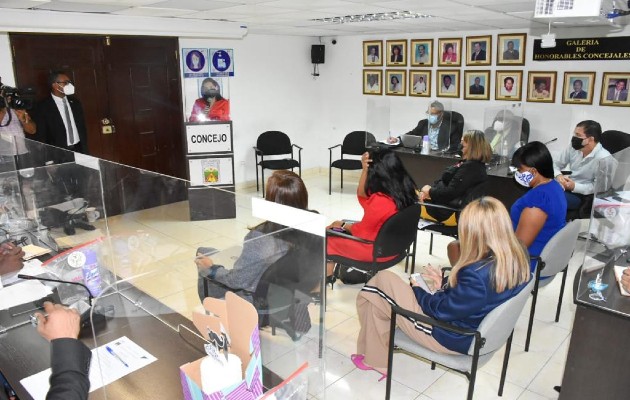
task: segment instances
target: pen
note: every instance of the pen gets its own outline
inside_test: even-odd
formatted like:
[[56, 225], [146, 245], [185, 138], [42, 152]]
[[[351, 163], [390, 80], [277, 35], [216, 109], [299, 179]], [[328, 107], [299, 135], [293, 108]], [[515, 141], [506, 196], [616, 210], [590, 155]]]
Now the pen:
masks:
[[110, 346], [106, 346], [106, 350], [113, 356], [121, 362], [125, 367], [129, 368], [129, 365], [117, 354], [116, 354]]

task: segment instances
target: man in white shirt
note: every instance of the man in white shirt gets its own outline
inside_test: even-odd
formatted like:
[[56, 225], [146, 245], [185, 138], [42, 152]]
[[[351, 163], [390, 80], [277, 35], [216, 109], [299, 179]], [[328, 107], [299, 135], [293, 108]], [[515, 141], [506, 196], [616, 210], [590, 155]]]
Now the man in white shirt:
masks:
[[[600, 160], [611, 155], [600, 143], [602, 130], [600, 124], [595, 121], [590, 120], [586, 120], [577, 124], [574, 131], [574, 135], [571, 139], [571, 146], [562, 151], [559, 156], [554, 158], [554, 175], [565, 191], [565, 196], [567, 200], [567, 209], [572, 210], [579, 209], [584, 197], [594, 193], [594, 182]], [[571, 175], [564, 175], [560, 172], [569, 168]]]
[[452, 79], [450, 75], [445, 75], [443, 78], [443, 83], [441, 89], [442, 93], [456, 93], [455, 87], [452, 83]]
[[514, 90], [514, 85], [515, 81], [513, 77], [509, 77], [504, 78], [504, 84], [502, 88], [501, 89], [501, 96], [509, 97], [513, 97], [516, 96], [516, 90]]
[[377, 47], [375, 46], [370, 46], [369, 50], [368, 61], [370, 63], [378, 63], [380, 59], [377, 53]]

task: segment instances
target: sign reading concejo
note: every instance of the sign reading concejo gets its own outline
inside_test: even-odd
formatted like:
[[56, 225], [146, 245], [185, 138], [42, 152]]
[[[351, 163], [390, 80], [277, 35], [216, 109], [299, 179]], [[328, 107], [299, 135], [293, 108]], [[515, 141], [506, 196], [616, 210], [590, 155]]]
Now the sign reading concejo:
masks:
[[541, 39], [534, 40], [533, 61], [560, 61], [619, 60], [630, 60], [630, 37], [625, 36], [623, 37], [583, 38], [561, 39], [556, 39], [556, 46], [552, 48], [541, 48]]
[[211, 153], [222, 152], [232, 152], [232, 126], [231, 122], [218, 122], [192, 123], [186, 123], [187, 154]]

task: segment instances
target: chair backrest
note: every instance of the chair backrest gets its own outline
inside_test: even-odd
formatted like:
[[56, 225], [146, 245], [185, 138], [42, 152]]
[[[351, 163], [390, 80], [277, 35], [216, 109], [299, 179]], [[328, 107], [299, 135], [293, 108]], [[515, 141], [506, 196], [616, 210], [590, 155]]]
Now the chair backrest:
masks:
[[414, 204], [404, 209], [399, 211], [386, 220], [380, 229], [375, 240], [373, 253], [375, 258], [393, 256], [402, 254], [412, 244], [416, 237], [418, 224], [421, 210], [420, 204]]
[[568, 264], [574, 250], [581, 226], [581, 221], [577, 220], [573, 220], [567, 224], [550, 239], [541, 252], [540, 256], [545, 264], [545, 266], [540, 275], [542, 277], [554, 276], [565, 268]]
[[[485, 339], [484, 345], [480, 350], [480, 355], [492, 353], [500, 348], [505, 343], [512, 332], [518, 319], [533, 288], [535, 279], [532, 274], [527, 285], [517, 294], [492, 310], [482, 321], [477, 330], [481, 333], [481, 337]], [[468, 351], [469, 356], [474, 354], [474, 339]]]
[[375, 142], [375, 137], [371, 133], [364, 131], [353, 131], [348, 134], [345, 137], [342, 144], [341, 151], [342, 154], [359, 155], [363, 154], [366, 150], [366, 144], [370, 144]]
[[527, 144], [529, 140], [530, 132], [530, 124], [528, 120], [526, 118], [522, 118], [521, 133], [520, 141], [524, 143], [522, 144]]
[[291, 141], [285, 133], [278, 131], [266, 131], [259, 135], [256, 147], [265, 155], [279, 155], [292, 153]]
[[630, 134], [621, 131], [613, 130], [607, 130], [602, 133], [601, 138], [601, 142], [602, 146], [612, 154], [622, 150], [630, 146]]
[[445, 116], [445, 120], [450, 120], [451, 125], [456, 125], [458, 126], [458, 130], [460, 134], [463, 134], [464, 122], [465, 122], [464, 118], [462, 114], [455, 111], [446, 111], [444, 112]]
[[449, 202], [449, 206], [462, 209], [470, 202], [483, 196], [489, 195], [490, 190], [493, 186], [488, 178], [484, 180], [471, 188], [461, 197], [450, 203]]

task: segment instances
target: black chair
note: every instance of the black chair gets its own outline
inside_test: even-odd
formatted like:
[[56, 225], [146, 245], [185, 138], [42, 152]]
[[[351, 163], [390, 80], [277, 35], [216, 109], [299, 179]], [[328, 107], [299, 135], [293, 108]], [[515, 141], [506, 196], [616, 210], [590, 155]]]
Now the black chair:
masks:
[[601, 138], [601, 142], [602, 146], [612, 154], [616, 153], [630, 146], [630, 134], [621, 131], [613, 130], [607, 130], [602, 133]]
[[[331, 192], [332, 168], [336, 168], [340, 169], [341, 177], [341, 188], [343, 188], [343, 170], [362, 170], [361, 159], [344, 159], [344, 155], [350, 155], [359, 156], [366, 152], [366, 144], [375, 142], [375, 138], [371, 133], [364, 131], [353, 131], [346, 135], [342, 143], [328, 148], [330, 156], [329, 173], [329, 196]], [[333, 162], [332, 157], [333, 149], [341, 146], [341, 158]]]
[[[259, 190], [258, 171], [260, 165], [262, 180], [262, 190], [264, 195], [265, 189], [264, 169], [279, 170], [286, 170], [295, 168], [299, 168], [299, 174], [301, 177], [301, 155], [302, 147], [292, 143], [288, 136], [284, 133], [279, 131], [267, 131], [258, 136], [256, 147], [254, 147], [255, 153], [256, 171], [257, 191]], [[265, 156], [278, 156], [290, 154], [290, 158], [274, 159], [264, 159]], [[298, 160], [294, 159], [293, 147], [298, 149]], [[260, 162], [258, 158], [260, 155]]]
[[[373, 249], [372, 260], [367, 262], [363, 261], [359, 261], [338, 255], [327, 255], [328, 260], [344, 265], [353, 267], [364, 270], [370, 275], [374, 275], [379, 271], [391, 267], [406, 258], [411, 257], [412, 261], [412, 269], [415, 264], [415, 253], [416, 247], [417, 227], [420, 216], [420, 204], [413, 204], [388, 218], [382, 226], [373, 242], [350, 235], [330, 230], [327, 231], [327, 236], [336, 236], [368, 244], [373, 244]], [[378, 261], [379, 258], [385, 258], [388, 257], [394, 257], [387, 261]]]
[[[431, 203], [422, 203], [427, 209], [440, 210], [437, 212], [444, 211], [456, 214], [456, 221], [459, 221], [459, 215], [465, 206], [473, 200], [488, 194], [491, 186], [489, 179], [471, 188], [465, 196], [456, 200], [454, 204], [449, 205], [449, 206]], [[433, 235], [436, 234], [448, 236], [458, 239], [458, 230], [457, 226], [447, 226], [440, 222], [422, 219], [428, 224], [418, 228], [418, 230], [430, 233], [430, 241], [429, 254], [432, 255], [433, 241]]]

